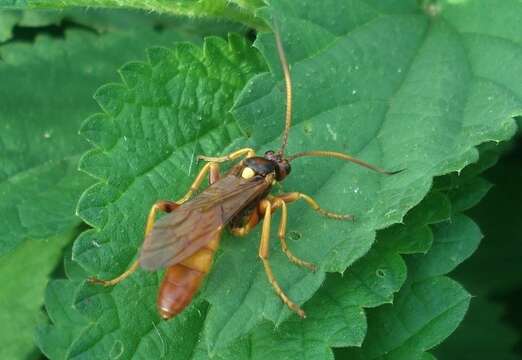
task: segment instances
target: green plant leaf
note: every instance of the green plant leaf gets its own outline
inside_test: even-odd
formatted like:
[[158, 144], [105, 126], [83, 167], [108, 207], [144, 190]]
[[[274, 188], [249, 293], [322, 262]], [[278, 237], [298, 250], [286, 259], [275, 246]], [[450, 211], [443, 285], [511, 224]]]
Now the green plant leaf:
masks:
[[343, 355], [353, 359], [421, 359], [424, 352], [437, 345], [453, 332], [463, 318], [468, 308], [471, 297], [458, 283], [443, 275], [452, 270], [475, 251], [481, 238], [480, 230], [470, 219], [463, 215], [456, 215], [449, 221], [434, 225], [434, 244], [426, 255], [413, 255], [408, 258], [408, 281], [395, 298], [393, 304], [385, 305], [370, 311], [368, 316], [369, 330], [363, 345], [360, 349], [345, 350]]
[[487, 171], [484, 175], [487, 180], [494, 184], [490, 192], [478, 206], [470, 210], [470, 214], [480, 225], [485, 237], [480, 249], [472, 258], [456, 271], [455, 277], [465, 285], [475, 296], [487, 296], [493, 294], [504, 294], [522, 286], [522, 265], [519, 255], [522, 251], [522, 245], [517, 225], [520, 220], [520, 205], [522, 201], [522, 194], [519, 189], [522, 181], [522, 170], [519, 152], [507, 156], [493, 168]]
[[[291, 205], [289, 230], [301, 238], [289, 244], [297, 255], [317, 263], [321, 270], [313, 275], [288, 263], [274, 241], [271, 260], [276, 276], [290, 297], [302, 305], [322, 286], [326, 271], [342, 272], [370, 250], [377, 230], [402, 221], [407, 211], [420, 202], [430, 189], [433, 177], [461, 169], [478, 158], [476, 146], [485, 141], [507, 139], [516, 132], [512, 116], [521, 112], [522, 86], [511, 80], [521, 72], [515, 55], [521, 50], [512, 34], [499, 31], [497, 38], [460, 27], [457, 5], [447, 4], [442, 8], [418, 8], [412, 3], [385, 3], [373, 1], [305, 2], [296, 7], [289, 2], [275, 1], [261, 13], [267, 19], [276, 17], [288, 55], [294, 81], [294, 123], [290, 137], [289, 152], [327, 148], [347, 152], [391, 170], [407, 168], [403, 173], [388, 177], [336, 161], [297, 160], [283, 190], [300, 190], [316, 197], [325, 208], [357, 216], [354, 224], [321, 219], [302, 204]], [[97, 92], [97, 99], [105, 113], [91, 117], [82, 130], [97, 147], [83, 157], [82, 168], [102, 180], [84, 194], [79, 206], [80, 215], [96, 229], [84, 233], [75, 244], [74, 256], [89, 273], [106, 279], [118, 275], [131, 263], [141, 243], [146, 213], [154, 201], [164, 198], [174, 199], [183, 193], [195, 171], [194, 160], [197, 153], [217, 154], [234, 145], [249, 143], [261, 151], [278, 147], [283, 115], [283, 86], [272, 35], [261, 35], [257, 45], [266, 57], [273, 74], [259, 74], [248, 83], [233, 110], [243, 130], [251, 136], [248, 140], [241, 139], [242, 133], [227, 111], [247, 76], [259, 71], [262, 65], [252, 66], [242, 49], [231, 63], [222, 61], [223, 46], [207, 46], [202, 66], [200, 50], [187, 46], [169, 50], [150, 50], [150, 64], [129, 64], [121, 71], [125, 84], [106, 85]], [[211, 303], [202, 328], [206, 348], [215, 354], [266, 321], [281, 323], [291, 315], [274, 294], [257, 259], [258, 231], [240, 241], [226, 236], [213, 270], [199, 298]], [[124, 346], [123, 358], [134, 355], [141, 334], [149, 334], [158, 320], [153, 303], [159, 276], [140, 273], [113, 289], [97, 289], [87, 284], [79, 290], [77, 307], [94, 322], [72, 347], [74, 356], [105, 355], [120, 341]], [[459, 294], [468, 299], [458, 284], [444, 278], [429, 278], [418, 285], [425, 292], [447, 289], [460, 301]], [[490, 70], [497, 62], [495, 58], [482, 56], [481, 50], [492, 50], [494, 46], [509, 61], [510, 77]], [[492, 15], [487, 2], [479, 1], [485, 14]], [[184, 61], [192, 63], [181, 71], [177, 67]], [[443, 270], [455, 265], [441, 262]], [[236, 66], [241, 59], [250, 65]], [[459, 307], [454, 321], [465, 307]]]
[[51, 281], [48, 285], [45, 294], [45, 306], [49, 317], [53, 324], [40, 324], [36, 330], [35, 340], [39, 347], [46, 356], [51, 359], [65, 359], [68, 350], [72, 343], [79, 335], [84, 328], [88, 325], [88, 321], [73, 307], [76, 290], [82, 281], [77, 281], [62, 279]]
[[498, 144], [489, 142], [479, 146], [480, 156], [479, 160], [461, 171], [434, 179], [434, 189], [447, 193], [451, 199], [452, 203], [452, 208], [455, 213], [462, 212], [472, 208], [479, 203], [492, 187], [492, 184], [487, 180], [479, 176], [485, 171], [496, 164], [501, 154], [509, 149], [511, 141]]
[[516, 305], [510, 309], [511, 313], [505, 311], [503, 304], [507, 301], [498, 294], [508, 294], [520, 284], [522, 279], [522, 267], [516, 258], [520, 251], [520, 242], [517, 238], [516, 221], [517, 211], [520, 207], [520, 198], [518, 189], [522, 176], [520, 169], [520, 152], [507, 155], [494, 167], [483, 175], [496, 184], [481, 203], [469, 212], [484, 232], [484, 240], [476, 253], [453, 273], [453, 277], [463, 284], [474, 295], [468, 314], [454, 334], [438, 347], [435, 351], [439, 358], [444, 359], [454, 357], [450, 354], [458, 354], [461, 359], [489, 359], [493, 358], [518, 359], [521, 357], [515, 354], [515, 344], [520, 336], [507, 323], [517, 311]]
[[[74, 212], [80, 194], [93, 180], [76, 170], [79, 156], [87, 147], [85, 141], [77, 134], [80, 122], [97, 108], [90, 96], [101, 82], [115, 77], [114, 71], [125, 59], [142, 56], [143, 47], [171, 43], [180, 37], [169, 30], [159, 34], [147, 28], [140, 31], [98, 36], [82, 31], [68, 31], [64, 40], [58, 40], [43, 36], [37, 37], [35, 44], [12, 43], [0, 47], [2, 85], [0, 89], [0, 96], [3, 100], [3, 110], [0, 116], [2, 131], [0, 135], [0, 160], [2, 164], [0, 174], [0, 255], [12, 250], [26, 239], [43, 239], [75, 226], [81, 222]], [[24, 104], [31, 104], [30, 110]]]
[[[88, 318], [82, 315], [74, 306], [77, 292], [81, 289], [83, 281], [62, 279], [51, 282], [46, 291], [46, 309], [53, 324], [39, 325], [36, 335], [36, 341], [44, 353], [51, 359], [67, 359], [76, 355], [70, 352], [71, 346], [76, 340], [76, 347], [86, 346], [84, 337], [77, 340], [84, 330], [92, 325]], [[139, 345], [135, 350], [134, 356], [145, 358], [187, 358], [197, 342], [204, 318], [205, 308], [200, 309], [193, 307], [172, 321], [159, 323], [152, 323], [151, 331], [140, 337]], [[111, 347], [100, 352], [99, 356], [114, 358], [126, 353], [125, 343], [116, 339], [111, 343]], [[169, 335], [174, 333], [178, 335], [172, 340]], [[180, 328], [184, 330], [182, 334], [177, 333]]]
[[101, 8], [124, 9], [132, 8], [151, 12], [162, 13], [179, 16], [184, 16], [200, 18], [200, 17], [221, 20], [237, 21], [256, 28], [262, 29], [266, 28], [265, 22], [255, 17], [254, 12], [262, 3], [260, 0], [239, 0], [235, 1], [221, 0], [194, 0], [172, 1], [162, 0], [142, 1], [132, 0], [124, 2], [117, 0], [73, 0], [65, 2], [59, 2], [52, 0], [32, 0], [20, 1], [0, 0], [0, 8], [15, 9], [68, 9], [76, 7]]
[[415, 281], [419, 281], [423, 279], [446, 274], [454, 270], [456, 266], [469, 257], [477, 248], [482, 237], [480, 230], [476, 224], [471, 219], [464, 215], [460, 214], [455, 214], [448, 222], [432, 226], [434, 229], [435, 242], [427, 255], [414, 255], [409, 258], [409, 264], [414, 270]]
[[[154, 27], [158, 31], [167, 30], [172, 35], [175, 29], [175, 39], [181, 38], [197, 43], [201, 42], [201, 36], [211, 34], [225, 36], [230, 32], [246, 32], [245, 27], [240, 24], [223, 21], [213, 21], [207, 18], [187, 19], [154, 13], [125, 9], [115, 9], [70, 8], [59, 11], [38, 9], [34, 10], [0, 10], [0, 42], [11, 39], [13, 26], [17, 26], [24, 30], [30, 28], [34, 31], [36, 27], [56, 26], [56, 29], [72, 27], [80, 27], [100, 33], [119, 31], [128, 31], [130, 22], [135, 28], [145, 28], [145, 31], [151, 31]], [[160, 36], [155, 32], [151, 39]]]
[[0, 359], [19, 359], [28, 358], [36, 350], [33, 341], [33, 329], [42, 318], [41, 307], [44, 301], [44, 291], [50, 274], [56, 266], [61, 256], [63, 247], [73, 239], [76, 231], [36, 242], [26, 242], [10, 254], [5, 254], [0, 257], [0, 281], [2, 285], [0, 289], [0, 305], [2, 309], [0, 313], [0, 321], [4, 325], [0, 332]]
[[498, 304], [488, 301], [481, 297], [472, 299], [469, 311], [464, 320], [454, 334], [436, 348], [435, 352], [440, 359], [449, 359], [458, 354], [459, 359], [466, 360], [476, 360], [498, 358], [509, 360], [520, 359], [520, 356], [516, 355], [513, 350], [514, 346], [519, 338], [519, 334], [512, 328], [503, 322], [505, 315], [504, 309]]
[[[459, 284], [446, 277], [436, 277], [406, 286], [398, 294], [393, 305], [386, 305], [369, 314], [369, 331], [363, 347], [349, 354], [354, 359], [419, 359], [424, 356], [423, 352], [430, 349], [438, 344], [454, 331], [466, 313], [471, 297]], [[444, 294], [444, 300], [440, 301], [440, 294]]]

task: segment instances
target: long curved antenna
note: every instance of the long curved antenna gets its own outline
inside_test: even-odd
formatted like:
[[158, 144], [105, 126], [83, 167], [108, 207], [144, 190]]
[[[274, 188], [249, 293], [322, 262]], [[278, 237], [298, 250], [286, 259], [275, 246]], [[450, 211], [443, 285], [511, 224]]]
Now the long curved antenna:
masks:
[[300, 152], [286, 158], [290, 162], [296, 158], [305, 157], [331, 157], [340, 159], [352, 162], [377, 172], [388, 175], [391, 175], [399, 173], [405, 170], [405, 169], [390, 172], [376, 166], [367, 163], [363, 161], [346, 154], [338, 152], [328, 151], [309, 151], [305, 152]]
[[286, 146], [288, 142], [289, 131], [291, 126], [292, 110], [292, 90], [291, 77], [289, 68], [284, 49], [282, 43], [280, 35], [279, 30], [276, 23], [274, 22], [273, 26], [276, 43], [277, 48], [282, 69], [284, 74], [284, 78], [286, 90], [286, 103], [285, 122], [285, 126], [282, 138], [282, 143], [281, 147], [277, 153], [282, 157], [283, 157]]

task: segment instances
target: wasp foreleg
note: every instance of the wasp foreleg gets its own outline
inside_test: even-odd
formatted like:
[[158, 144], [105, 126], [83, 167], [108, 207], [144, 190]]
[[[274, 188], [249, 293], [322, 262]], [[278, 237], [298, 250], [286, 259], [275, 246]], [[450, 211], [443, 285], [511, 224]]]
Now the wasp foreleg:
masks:
[[198, 174], [185, 195], [176, 202], [179, 206], [187, 201], [188, 201], [195, 191], [197, 191], [201, 185], [208, 172], [209, 174], [209, 183], [211, 184], [215, 182], [219, 177], [219, 164], [216, 162], [207, 162], [203, 167]]
[[264, 268], [269, 281], [276, 293], [289, 308], [303, 318], [306, 316], [303, 310], [287, 296], [278, 283], [273, 274], [269, 261], [270, 233], [270, 228], [272, 212], [272, 207], [271, 202], [265, 199], [260, 204], [264, 211], [264, 215], [260, 245], [259, 250], [259, 256], [263, 262]]

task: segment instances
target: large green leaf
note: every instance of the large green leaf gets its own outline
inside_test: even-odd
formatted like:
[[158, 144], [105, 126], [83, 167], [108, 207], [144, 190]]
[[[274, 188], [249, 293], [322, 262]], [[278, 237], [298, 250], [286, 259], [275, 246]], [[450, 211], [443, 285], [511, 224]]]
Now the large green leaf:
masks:
[[[322, 271], [312, 274], [290, 264], [273, 243], [271, 260], [277, 277], [290, 296], [301, 305], [322, 285], [326, 271], [343, 271], [368, 252], [374, 241], [375, 231], [401, 221], [408, 210], [421, 201], [430, 188], [434, 176], [458, 170], [478, 159], [475, 147], [483, 141], [507, 139], [516, 131], [512, 115], [520, 113], [522, 86], [511, 80], [522, 72], [515, 58], [520, 49], [513, 33], [498, 32], [496, 37], [481, 35], [459, 11], [464, 4], [419, 8], [412, 2], [351, 1], [299, 2], [275, 1], [261, 13], [266, 18], [277, 17], [291, 66], [295, 93], [295, 118], [290, 137], [289, 152], [326, 148], [348, 152], [388, 169], [408, 169], [390, 178], [334, 160], [297, 160], [283, 189], [303, 191], [315, 196], [326, 209], [355, 214], [356, 223], [343, 223], [321, 218], [301, 204], [291, 205], [289, 231], [300, 239], [289, 244], [297, 255], [317, 263]], [[272, 35], [262, 35], [257, 43], [274, 74], [260, 74], [249, 82], [233, 110], [242, 128], [250, 137], [245, 141], [238, 125], [227, 111], [248, 77], [262, 68], [255, 53], [241, 45], [233, 55], [223, 42], [208, 39], [204, 52], [190, 46], [151, 50], [149, 63], [131, 63], [121, 70], [125, 84], [109, 85], [98, 90], [97, 99], [105, 113], [91, 117], [82, 130], [97, 147], [83, 157], [82, 168], [101, 180], [84, 194], [79, 206], [80, 215], [95, 228], [83, 234], [75, 244], [74, 256], [90, 274], [105, 278], [119, 274], [132, 262], [140, 245], [147, 210], [156, 199], [180, 197], [195, 173], [194, 157], [199, 153], [214, 154], [247, 142], [262, 151], [279, 145], [283, 114], [283, 88]], [[203, 326], [204, 351], [217, 353], [260, 324], [281, 323], [291, 315], [274, 294], [257, 259], [258, 232], [240, 240], [226, 236], [212, 273], [198, 300], [206, 299], [210, 304]], [[102, 356], [116, 346], [123, 349], [120, 357], [128, 358], [136, 354], [141, 337], [152, 333], [159, 322], [153, 303], [160, 276], [140, 273], [112, 289], [100, 289], [87, 284], [79, 289], [77, 307], [93, 322], [72, 346], [71, 356]], [[429, 294], [448, 289], [463, 305], [468, 297], [453, 281], [439, 277], [423, 280], [421, 289]], [[504, 52], [503, 59], [509, 60], [510, 77], [491, 69], [498, 63], [493, 56], [484, 56], [481, 51]], [[160, 324], [176, 334], [184, 332], [182, 319]], [[466, 307], [461, 305], [440, 336], [444, 338]], [[475, 1], [483, 13], [491, 15], [489, 2]], [[179, 345], [181, 353], [194, 346], [191, 340]], [[350, 343], [344, 338], [325, 344]], [[444, 271], [453, 265], [436, 262]], [[355, 328], [365, 329], [362, 316]], [[386, 293], [397, 291], [399, 280]], [[160, 337], [169, 344], [175, 336]], [[474, 18], [482, 16], [478, 11], [469, 11]], [[361, 301], [358, 308], [373, 305]], [[520, 11], [512, 1], [512, 11]]]
[[0, 88], [0, 97], [2, 101], [0, 144], [0, 215], [0, 255], [13, 249], [28, 238], [35, 239], [46, 238], [74, 226], [81, 220], [73, 213], [80, 194], [93, 180], [76, 170], [79, 156], [87, 148], [86, 143], [78, 134], [79, 125], [87, 115], [95, 111], [96, 105], [91, 96], [95, 89], [103, 82], [115, 77], [115, 69], [127, 59], [140, 57], [144, 47], [156, 44], [169, 44], [180, 37], [169, 30], [160, 34], [144, 27], [140, 31], [98, 36], [82, 31], [68, 31], [63, 41], [44, 36], [37, 37], [35, 44], [11, 43], [0, 48], [1, 57], [0, 70], [2, 81]]
[[43, 318], [41, 309], [44, 299], [44, 291], [50, 274], [58, 263], [62, 253], [62, 248], [74, 238], [75, 232], [49, 238], [38, 242], [26, 242], [12, 253], [0, 257], [0, 281], [2, 285], [0, 289], [0, 321], [4, 325], [0, 331], [0, 359], [18, 359], [29, 358], [36, 349], [33, 343], [33, 333], [35, 325]]
[[66, 2], [59, 2], [52, 0], [0, 0], [0, 7], [11, 9], [69, 9], [73, 7], [107, 8], [122, 9], [126, 9], [130, 8], [144, 10], [148, 12], [166, 13], [172, 15], [194, 17], [201, 17], [221, 20], [229, 20], [241, 22], [254, 27], [265, 28], [263, 21], [255, 17], [254, 12], [262, 3], [261, 0], [185, 0], [179, 1], [157, 0], [148, 1], [128, 0], [124, 2], [117, 0], [70, 0]]

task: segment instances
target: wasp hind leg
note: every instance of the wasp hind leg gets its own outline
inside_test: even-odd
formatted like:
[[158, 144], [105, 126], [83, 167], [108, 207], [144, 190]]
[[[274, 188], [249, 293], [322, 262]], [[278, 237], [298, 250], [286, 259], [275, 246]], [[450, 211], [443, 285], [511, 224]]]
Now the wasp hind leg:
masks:
[[[149, 213], [148, 217], [145, 232], [146, 236], [151, 230], [154, 224], [156, 216], [159, 211], [168, 212], [175, 210], [175, 209], [180, 206], [176, 203], [171, 201], [157, 201], [152, 207]], [[102, 285], [107, 287], [116, 285], [127, 278], [139, 268], [139, 261], [137, 260], [132, 263], [132, 264], [126, 271], [117, 277], [113, 279], [107, 280], [103, 280], [92, 277], [88, 279], [90, 283]]]
[[[157, 213], [161, 211], [169, 213], [173, 211], [190, 198], [193, 192], [197, 190], [201, 184], [207, 172], [209, 173], [209, 183], [212, 184], [219, 179], [219, 165], [216, 163], [207, 163], [198, 175], [186, 195], [176, 202], [164, 200], [156, 202], [152, 207], [148, 215], [145, 231], [145, 237], [152, 229], [156, 219]], [[107, 280], [103, 280], [95, 278], [89, 278], [88, 281], [94, 284], [99, 284], [107, 287], [116, 285], [127, 278], [139, 268], [139, 260], [135, 260], [132, 264], [124, 273], [113, 279]]]
[[293, 311], [303, 318], [305, 317], [305, 312], [287, 296], [275, 278], [274, 274], [273, 274], [269, 260], [270, 234], [270, 230], [272, 211], [272, 205], [269, 200], [264, 199], [260, 204], [264, 209], [264, 215], [260, 245], [259, 250], [259, 256], [263, 262], [264, 268], [269, 282], [277, 294], [283, 302], [286, 305]]

